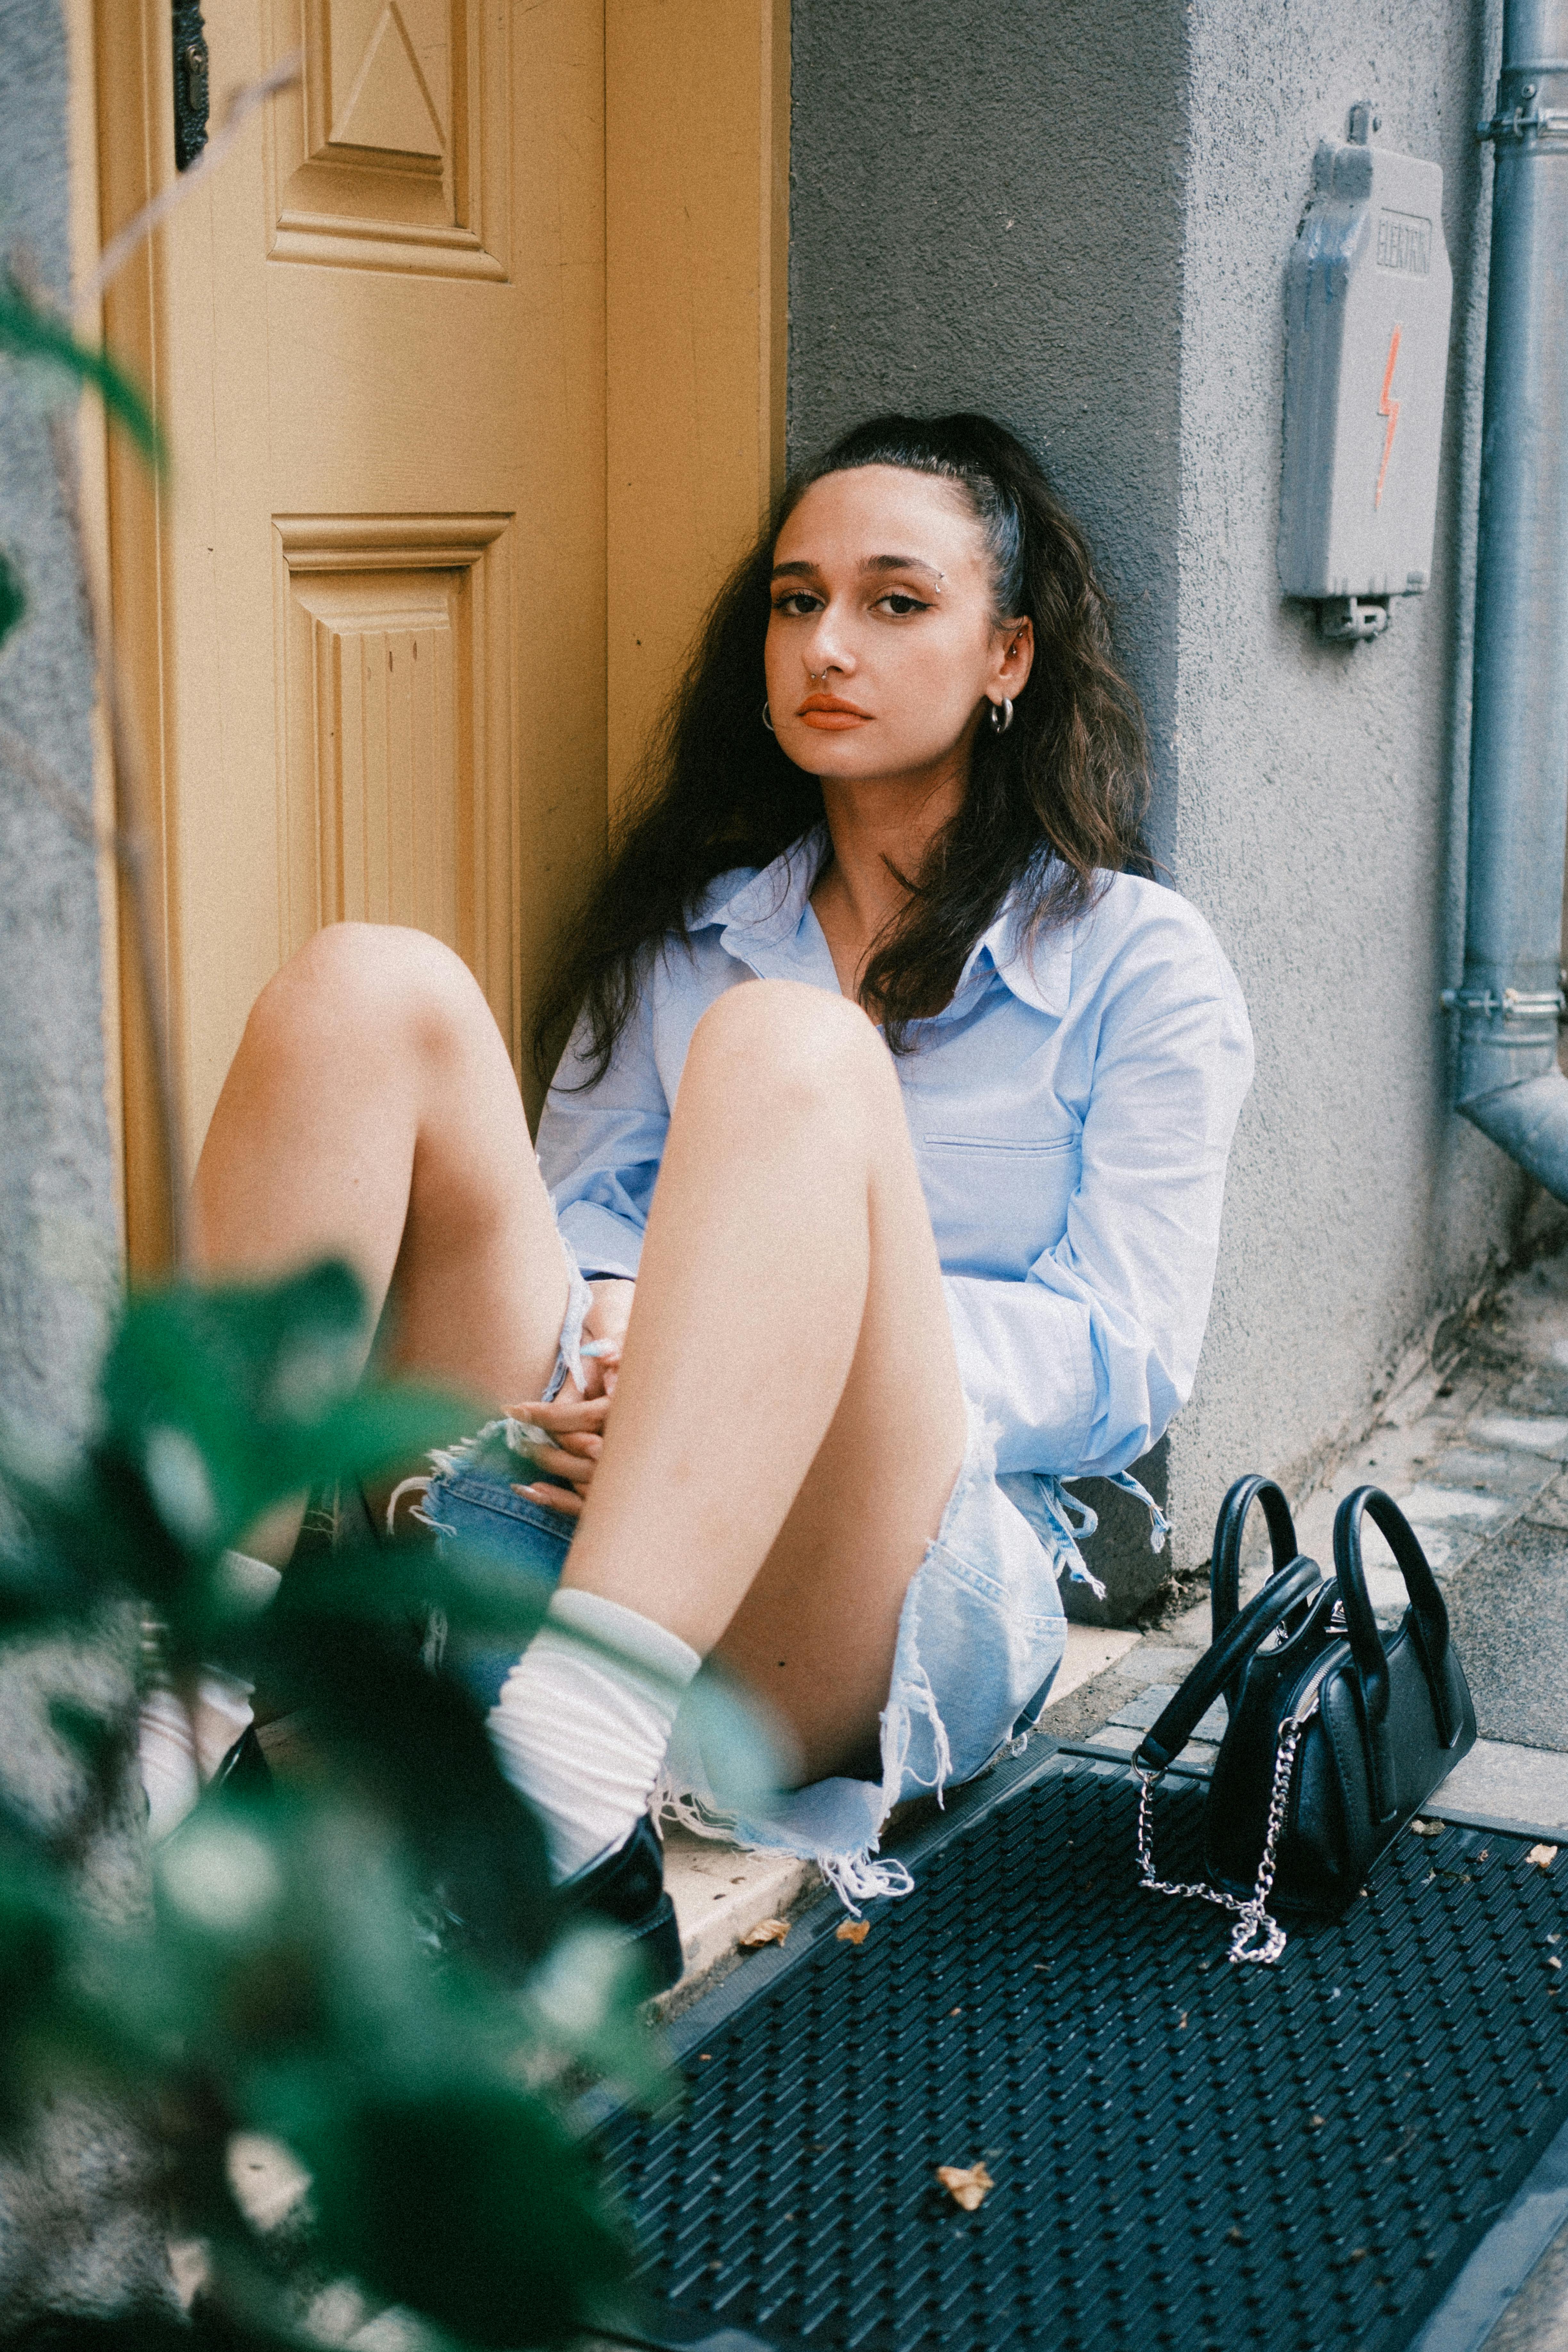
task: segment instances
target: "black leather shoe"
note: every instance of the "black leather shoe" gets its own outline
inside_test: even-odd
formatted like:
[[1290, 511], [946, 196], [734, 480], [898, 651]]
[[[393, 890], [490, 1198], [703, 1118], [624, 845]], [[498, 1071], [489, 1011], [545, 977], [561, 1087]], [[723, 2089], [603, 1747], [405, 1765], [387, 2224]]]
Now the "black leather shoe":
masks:
[[681, 1946], [673, 1905], [664, 1888], [662, 1845], [650, 1816], [644, 1813], [621, 1846], [562, 1887], [562, 1899], [570, 1911], [588, 1911], [622, 1927], [640, 1956], [653, 1993], [666, 1991], [677, 1982], [683, 1970]]
[[253, 1723], [245, 1730], [224, 1755], [207, 1788], [221, 1789], [230, 1793], [254, 1797], [267, 1796], [273, 1787], [273, 1776]]

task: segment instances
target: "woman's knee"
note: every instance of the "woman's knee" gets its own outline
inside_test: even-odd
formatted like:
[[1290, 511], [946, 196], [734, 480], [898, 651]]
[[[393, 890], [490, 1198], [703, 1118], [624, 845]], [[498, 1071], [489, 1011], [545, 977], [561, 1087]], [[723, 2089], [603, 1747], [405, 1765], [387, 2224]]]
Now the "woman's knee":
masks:
[[730, 1093], [743, 1091], [763, 1094], [775, 1109], [795, 1098], [805, 1104], [875, 1096], [895, 1083], [885, 1046], [864, 1012], [851, 1001], [801, 982], [758, 979], [729, 989], [706, 1010], [693, 1034], [688, 1066], [711, 1076]]
[[375, 1060], [447, 1058], [482, 1024], [494, 1028], [488, 1006], [472, 975], [453, 950], [427, 933], [403, 927], [342, 921], [321, 929], [281, 967], [259, 995], [247, 1024], [247, 1044], [271, 1056], [311, 1057], [345, 1051]]

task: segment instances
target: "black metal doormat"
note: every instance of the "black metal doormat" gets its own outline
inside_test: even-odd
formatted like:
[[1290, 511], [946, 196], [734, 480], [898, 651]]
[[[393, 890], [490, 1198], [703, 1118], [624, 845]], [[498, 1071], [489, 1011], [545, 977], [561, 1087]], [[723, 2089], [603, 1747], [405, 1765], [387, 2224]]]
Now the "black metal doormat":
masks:
[[[1568, 2114], [1568, 1851], [1549, 1869], [1528, 1860], [1529, 1839], [1468, 1829], [1402, 1835], [1344, 1924], [1295, 1928], [1279, 1968], [1228, 1966], [1225, 1915], [1139, 1891], [1132, 1861], [1136, 1783], [1123, 1766], [1060, 1752], [1030, 1760], [994, 1799], [968, 1800], [908, 1848], [918, 1891], [868, 1908], [869, 1935], [858, 1948], [836, 1937], [842, 1914], [831, 1898], [691, 2009], [672, 2031], [689, 2094], [681, 2111], [658, 2119], [616, 2116], [602, 2135], [608, 2177], [641, 2233], [650, 2307], [631, 2339], [666, 2345], [718, 2337], [837, 2352], [1002, 2352], [1333, 2347], [1396, 2352], [1416, 2330]], [[1196, 1879], [1200, 1785], [1171, 1776], [1158, 1792], [1155, 1840], [1163, 1874]], [[979, 2164], [995, 2183], [976, 2211], [963, 2211], [935, 2179], [936, 2167]]]

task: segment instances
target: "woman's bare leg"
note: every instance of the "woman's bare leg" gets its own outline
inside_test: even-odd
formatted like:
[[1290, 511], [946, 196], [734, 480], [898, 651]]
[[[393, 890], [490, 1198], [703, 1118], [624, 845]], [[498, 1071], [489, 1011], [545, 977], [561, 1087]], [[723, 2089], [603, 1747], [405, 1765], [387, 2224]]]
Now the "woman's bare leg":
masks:
[[506, 1047], [479, 986], [456, 954], [425, 933], [346, 923], [321, 931], [280, 971], [258, 998], [215, 1112], [196, 1173], [193, 1202], [197, 1262], [207, 1273], [258, 1277], [300, 1267], [329, 1254], [346, 1257], [364, 1282], [374, 1318], [395, 1286], [392, 1359], [457, 1385], [488, 1412], [543, 1389], [552, 1369], [568, 1292], [568, 1273]]
[[865, 1015], [847, 1002], [792, 982], [757, 982], [733, 988], [703, 1016], [686, 1063], [652, 1211], [613, 1412], [563, 1580], [650, 1615], [703, 1654], [714, 1649], [784, 1716], [799, 1742], [808, 1779], [839, 1768], [862, 1748], [885, 1701], [904, 1591], [939, 1524], [963, 1455], [965, 1416], [937, 1257], [891, 1061]]
[[[904, 1590], [937, 1526], [962, 1458], [964, 1415], [934, 1247], [889, 1057], [858, 1009], [811, 988], [756, 982], [730, 992], [699, 1024], [672, 1121], [605, 1446], [569, 1564], [568, 1580], [651, 1615], [704, 1652], [715, 1647], [794, 1727], [810, 1774], [834, 1769], [864, 1741], [884, 1700]], [[195, 1189], [199, 1262], [213, 1273], [270, 1275], [337, 1253], [357, 1266], [376, 1312], [394, 1286], [397, 1359], [465, 1388], [485, 1412], [541, 1393], [552, 1367], [567, 1293], [567, 1272], [505, 1047], [478, 986], [451, 952], [418, 933], [345, 924], [319, 934], [263, 991], [214, 1116]]]

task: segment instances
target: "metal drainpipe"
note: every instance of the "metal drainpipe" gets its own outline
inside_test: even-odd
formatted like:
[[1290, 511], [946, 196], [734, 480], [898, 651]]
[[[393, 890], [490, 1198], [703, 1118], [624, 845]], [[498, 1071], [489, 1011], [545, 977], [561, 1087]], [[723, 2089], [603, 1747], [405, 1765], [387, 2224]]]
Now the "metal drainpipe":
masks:
[[1464, 983], [1443, 1000], [1461, 1015], [1457, 1107], [1555, 1196], [1568, 1200], [1568, 1081], [1557, 1066], [1565, 839], [1568, 835], [1568, 0], [1507, 0], [1496, 118], [1480, 127], [1495, 152], [1476, 599]]

